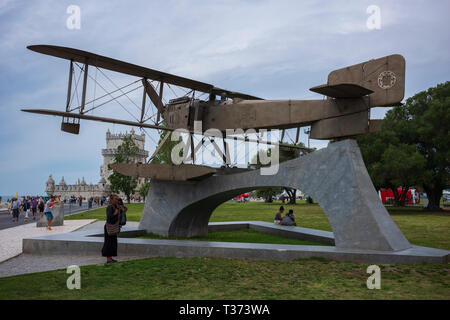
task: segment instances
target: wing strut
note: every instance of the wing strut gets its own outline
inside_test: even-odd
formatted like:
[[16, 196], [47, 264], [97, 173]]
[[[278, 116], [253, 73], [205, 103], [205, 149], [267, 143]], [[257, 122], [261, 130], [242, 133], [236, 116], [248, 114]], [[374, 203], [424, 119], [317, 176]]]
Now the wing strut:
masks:
[[[162, 104], [163, 92], [164, 82], [162, 81], [161, 80], [160, 85], [159, 95], [161, 102], [161, 106], [164, 104]], [[161, 107], [161, 111], [158, 107], [157, 120], [156, 124], [159, 125], [161, 112], [162, 112], [162, 107]]]
[[70, 111], [69, 107], [70, 109], [71, 91], [72, 87], [73, 69], [73, 60], [70, 60], [70, 67], [68, 85], [67, 97], [66, 108], [66, 112], [68, 112]]
[[84, 109], [85, 105], [86, 95], [87, 83], [88, 71], [88, 67], [87, 58], [85, 63], [84, 70], [84, 75], [83, 84], [82, 99], [80, 111], [80, 114], [83, 114]]
[[141, 113], [140, 122], [143, 123], [144, 121], [145, 108], [146, 102], [146, 94], [147, 96], [146, 89], [146, 79], [142, 79], [143, 85], [144, 85], [143, 94], [142, 102]]
[[[143, 85], [145, 89], [144, 91], [146, 92], [150, 99], [157, 109], [158, 110], [157, 123], [158, 124], [159, 123], [160, 115], [161, 114], [163, 110], [162, 93], [162, 89], [163, 83], [161, 82], [160, 92], [159, 96], [158, 94], [153, 86], [147, 79], [143, 78], [142, 81]], [[143, 119], [141, 119], [142, 123]]]

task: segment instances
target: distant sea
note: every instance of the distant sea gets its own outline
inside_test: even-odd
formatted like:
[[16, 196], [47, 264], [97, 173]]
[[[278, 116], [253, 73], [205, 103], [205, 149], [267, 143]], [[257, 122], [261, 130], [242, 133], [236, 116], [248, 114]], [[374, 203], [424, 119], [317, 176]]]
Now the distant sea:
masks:
[[[0, 198], [1, 196], [1, 201], [4, 202], [5, 202], [9, 199], [12, 199], [12, 197], [15, 197], [15, 193], [14, 195], [1, 195]], [[19, 198], [23, 197], [24, 196], [29, 196], [27, 195], [25, 195], [19, 194]], [[31, 196], [36, 196], [34, 195], [29, 195]]]

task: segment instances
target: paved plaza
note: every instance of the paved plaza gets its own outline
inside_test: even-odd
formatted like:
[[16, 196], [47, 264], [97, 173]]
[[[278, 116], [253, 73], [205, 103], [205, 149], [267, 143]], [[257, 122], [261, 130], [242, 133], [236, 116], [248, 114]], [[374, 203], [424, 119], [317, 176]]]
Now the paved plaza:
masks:
[[53, 226], [51, 231], [44, 227], [38, 228], [37, 229], [36, 224], [30, 223], [18, 226], [0, 230], [0, 263], [22, 253], [22, 242], [24, 238], [29, 238], [48, 235], [53, 234], [51, 235], [66, 233], [74, 231], [82, 227], [95, 221], [92, 219], [86, 219], [82, 220], [65, 220], [63, 226]]
[[[49, 255], [27, 254], [22, 253], [22, 242], [24, 238], [28, 238], [46, 235], [53, 235], [78, 231], [94, 231], [103, 232], [104, 221], [96, 221], [93, 219], [87, 219], [83, 220], [66, 220], [63, 227], [52, 227], [53, 230], [49, 231], [45, 228], [36, 228], [35, 224], [28, 224], [0, 230], [0, 277], [6, 277], [15, 275], [61, 269], [66, 268], [71, 265], [77, 265], [79, 266], [97, 264], [104, 264], [105, 258], [101, 256], [100, 252], [97, 254], [88, 253], [85, 255], [72, 255], [68, 254], [62, 255]], [[141, 258], [143, 256], [125, 256], [120, 258], [121, 261], [131, 260]], [[130, 222], [126, 223], [131, 227], [137, 227], [138, 222]]]

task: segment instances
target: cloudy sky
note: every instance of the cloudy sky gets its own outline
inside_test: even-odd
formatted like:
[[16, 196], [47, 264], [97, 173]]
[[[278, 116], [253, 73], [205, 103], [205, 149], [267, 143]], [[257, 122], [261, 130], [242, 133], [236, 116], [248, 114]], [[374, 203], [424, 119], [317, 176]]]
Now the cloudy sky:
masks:
[[[152, 68], [214, 84], [219, 87], [247, 93], [269, 99], [321, 99], [319, 95], [309, 92], [308, 88], [326, 82], [328, 73], [334, 69], [395, 53], [402, 54], [406, 60], [406, 97], [450, 79], [449, 1], [355, 1], [224, 1], [48, 1], [22, 1], [0, 0], [0, 195], [22, 194], [43, 194], [48, 175], [52, 173], [57, 183], [63, 176], [69, 184], [84, 176], [88, 183], [97, 183], [102, 162], [101, 149], [105, 147], [105, 133], [108, 128], [113, 132], [123, 132], [130, 127], [83, 121], [79, 135], [72, 135], [60, 131], [60, 118], [21, 113], [20, 108], [44, 108], [64, 110], [69, 66], [67, 61], [39, 54], [26, 49], [30, 44], [50, 44], [77, 48]], [[133, 119], [116, 102], [94, 111], [94, 115], [113, 116], [128, 119]], [[369, 29], [366, 23], [370, 15], [366, 10], [371, 4], [380, 7], [381, 29]], [[80, 29], [68, 29], [67, 24], [69, 5], [78, 5], [81, 11]], [[120, 86], [137, 79], [108, 73], [109, 77]], [[153, 152], [158, 136], [148, 131], [152, 135], [146, 139], [146, 149]], [[139, 110], [126, 98], [121, 103], [137, 116]], [[383, 118], [385, 109], [376, 109], [371, 113], [371, 118]], [[311, 140], [311, 146], [324, 147], [327, 142]], [[90, 93], [103, 94], [100, 88], [90, 85]], [[135, 93], [139, 105], [141, 90]], [[100, 79], [93, 68], [91, 75]], [[301, 139], [306, 142], [306, 136], [302, 133]], [[112, 84], [103, 79], [110, 89]]]

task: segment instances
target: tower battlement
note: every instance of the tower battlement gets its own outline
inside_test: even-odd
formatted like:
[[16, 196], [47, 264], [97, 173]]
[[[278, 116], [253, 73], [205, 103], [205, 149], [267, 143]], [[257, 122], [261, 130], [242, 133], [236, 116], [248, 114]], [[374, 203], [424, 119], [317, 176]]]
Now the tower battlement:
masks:
[[145, 141], [145, 133], [137, 134], [135, 132], [133, 128], [130, 132], [129, 134], [127, 131], [124, 133], [120, 133], [114, 134], [109, 131], [109, 128], [106, 134], [106, 138], [107, 140], [111, 140], [116, 139], [121, 140], [126, 136], [130, 135], [131, 134], [134, 140]]

